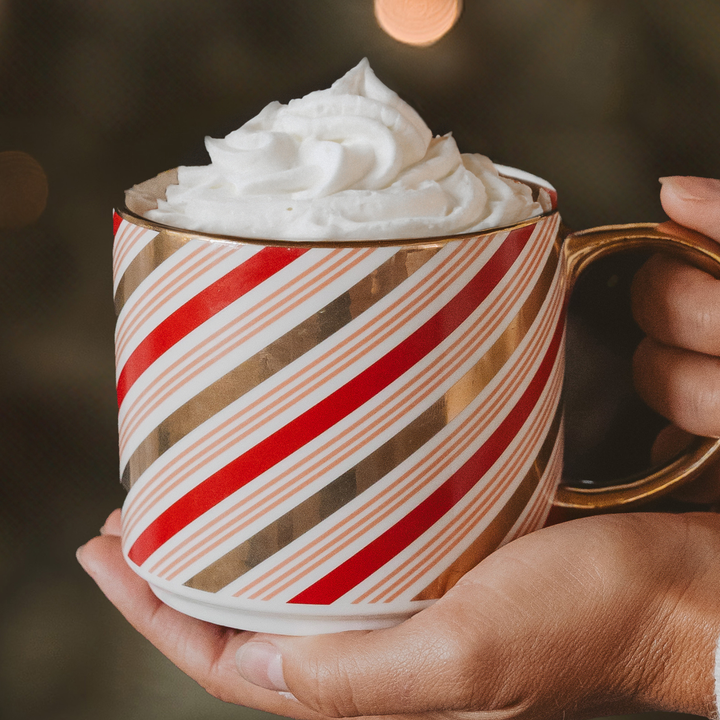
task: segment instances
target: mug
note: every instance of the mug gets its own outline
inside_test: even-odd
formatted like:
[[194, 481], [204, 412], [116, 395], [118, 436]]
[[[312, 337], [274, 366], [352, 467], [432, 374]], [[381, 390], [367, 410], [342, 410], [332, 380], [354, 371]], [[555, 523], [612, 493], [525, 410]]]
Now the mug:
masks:
[[568, 234], [562, 226], [552, 185], [521, 171], [501, 167], [501, 172], [552, 198], [552, 210], [512, 226], [457, 236], [396, 241], [280, 242], [232, 238], [164, 226], [141, 217], [148, 200], [137, 188], [115, 214], [114, 259], [117, 381], [121, 480], [128, 491], [121, 515], [124, 558], [165, 603], [189, 615], [233, 628], [288, 634], [309, 634], [392, 626], [435, 601], [472, 567], [502, 544], [544, 526], [552, 506], [585, 512], [631, 507], [693, 478], [720, 448], [720, 440], [700, 438], [670, 465], [631, 482], [603, 489], [577, 489], [562, 485], [562, 395], [566, 305], [576, 277], [596, 258], [632, 248], [668, 251], [720, 277], [720, 248], [707, 238], [669, 223], [606, 227]]

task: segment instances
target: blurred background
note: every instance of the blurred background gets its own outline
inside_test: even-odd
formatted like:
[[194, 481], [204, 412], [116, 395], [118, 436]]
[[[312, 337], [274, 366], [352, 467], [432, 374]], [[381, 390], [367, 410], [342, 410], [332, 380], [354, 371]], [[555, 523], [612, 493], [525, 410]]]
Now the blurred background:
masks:
[[[273, 100], [285, 101], [328, 86], [366, 55], [379, 78], [413, 105], [437, 135], [452, 131], [460, 147], [545, 177], [558, 188], [565, 224], [577, 229], [599, 224], [662, 220], [657, 177], [675, 174], [720, 175], [720, 4], [715, 0], [467, 0], [456, 27], [430, 47], [414, 47], [394, 40], [378, 26], [369, 0], [0, 0], [0, 716], [13, 720], [120, 720], [258, 718], [264, 714], [227, 705], [210, 697], [163, 658], [125, 623], [75, 563], [74, 550], [97, 532], [108, 513], [124, 500], [118, 480], [111, 284], [111, 211], [125, 188], [176, 165], [205, 163], [203, 136], [225, 136]], [[632, 396], [629, 359], [638, 336], [626, 310], [628, 285], [640, 257], [597, 265], [583, 280], [572, 302], [569, 346], [567, 471], [576, 480], [622, 475], [647, 465], [648, 447], [661, 422]]]

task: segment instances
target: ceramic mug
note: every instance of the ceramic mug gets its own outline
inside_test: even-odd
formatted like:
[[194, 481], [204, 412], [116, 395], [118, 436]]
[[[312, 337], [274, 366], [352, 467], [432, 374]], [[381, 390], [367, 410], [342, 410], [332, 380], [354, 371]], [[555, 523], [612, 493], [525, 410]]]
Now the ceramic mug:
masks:
[[669, 251], [720, 277], [720, 251], [713, 241], [681, 228], [648, 224], [601, 228], [565, 235], [550, 184], [520, 171], [502, 167], [503, 173], [527, 183], [553, 199], [551, 212], [514, 225], [466, 235], [402, 241], [290, 242], [247, 240], [170, 228], [142, 218], [143, 194], [131, 194], [115, 216], [114, 275], [118, 317], [116, 339], [121, 475], [128, 492], [122, 515], [122, 545], [126, 560], [164, 602], [189, 615], [230, 627], [292, 635], [391, 626], [431, 603], [498, 546], [543, 526], [553, 505], [590, 511], [633, 506], [692, 478], [719, 449], [720, 440], [700, 438], [670, 466], [628, 484], [600, 490], [578, 490], [562, 485], [562, 390], [566, 303], [576, 277], [595, 258], [633, 247]]

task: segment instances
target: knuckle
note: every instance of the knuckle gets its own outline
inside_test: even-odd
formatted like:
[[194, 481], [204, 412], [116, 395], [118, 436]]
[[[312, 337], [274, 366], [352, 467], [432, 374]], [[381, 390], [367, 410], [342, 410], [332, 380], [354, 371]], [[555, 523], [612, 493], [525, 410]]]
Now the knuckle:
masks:
[[482, 710], [497, 710], [504, 706], [503, 695], [504, 673], [497, 670], [506, 666], [502, 643], [493, 641], [492, 633], [487, 633], [481, 651], [472, 643], [468, 643], [467, 627], [461, 622], [437, 642], [433, 652], [435, 666], [442, 670], [435, 673], [435, 681], [442, 690], [439, 694], [445, 697], [446, 703], [457, 710], [475, 711]]
[[701, 435], [715, 436], [720, 435], [720, 383], [699, 383], [694, 384], [688, 398], [691, 421], [695, 426], [691, 430]]
[[357, 717], [363, 714], [357, 705], [358, 692], [351, 678], [352, 673], [338, 661], [331, 662], [327, 658], [323, 662], [315, 661], [307, 665], [303, 670], [304, 677], [308, 678], [308, 685], [300, 692], [295, 693], [300, 701], [321, 714], [332, 718]]
[[227, 683], [223, 683], [216, 674], [210, 673], [209, 675], [198, 680], [198, 684], [210, 695], [223, 702], [232, 703], [237, 702], [234, 689], [228, 686]]
[[695, 305], [692, 319], [692, 328], [693, 336], [704, 346], [710, 351], [720, 348], [720, 344], [717, 337], [720, 336], [720, 313], [717, 308], [699, 305]]

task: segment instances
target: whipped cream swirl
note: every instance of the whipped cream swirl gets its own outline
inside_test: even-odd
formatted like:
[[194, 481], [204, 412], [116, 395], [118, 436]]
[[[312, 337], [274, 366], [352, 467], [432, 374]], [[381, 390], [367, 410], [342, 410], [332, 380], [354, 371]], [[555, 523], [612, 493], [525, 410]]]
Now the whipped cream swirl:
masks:
[[167, 188], [166, 200], [158, 200], [158, 208], [145, 213], [149, 219], [176, 227], [242, 237], [285, 240], [408, 239], [463, 233], [511, 224], [550, 209], [546, 201], [534, 201], [528, 185], [501, 177], [487, 156], [460, 153], [451, 135], [435, 137], [416, 111], [378, 80], [365, 59], [326, 90], [313, 92], [286, 105], [273, 101], [253, 119], [223, 139], [206, 138], [205, 143], [212, 163], [207, 166], [178, 168], [178, 183]]

